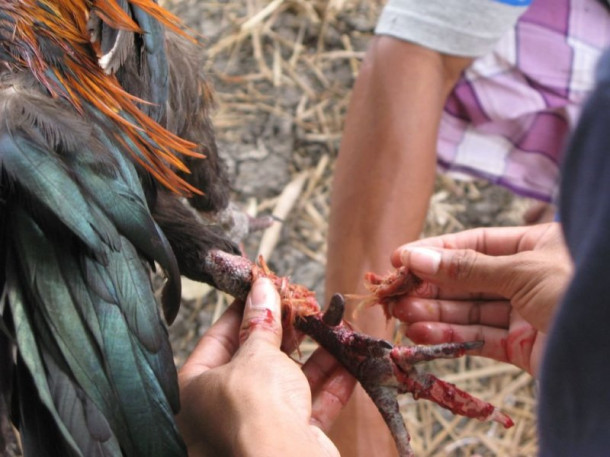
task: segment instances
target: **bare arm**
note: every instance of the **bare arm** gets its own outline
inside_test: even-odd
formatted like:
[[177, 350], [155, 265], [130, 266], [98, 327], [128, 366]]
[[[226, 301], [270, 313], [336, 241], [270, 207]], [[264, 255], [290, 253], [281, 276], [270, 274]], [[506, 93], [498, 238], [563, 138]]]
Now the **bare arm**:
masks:
[[[440, 115], [447, 95], [471, 59], [443, 55], [417, 45], [386, 36], [380, 36], [373, 39], [354, 88], [348, 112], [334, 178], [329, 229], [326, 291], [328, 295], [337, 292], [350, 293], [363, 292], [363, 276], [366, 271], [385, 272], [391, 268], [389, 253], [397, 246], [417, 238], [421, 232], [435, 178], [436, 141]], [[393, 444], [380, 416], [362, 391], [358, 389], [331, 433], [343, 455], [388, 455], [379, 452], [379, 445], [393, 450]], [[361, 311], [354, 321], [360, 331], [376, 336], [390, 338], [392, 326], [388, 324], [379, 309]], [[370, 436], [364, 436], [361, 430], [370, 430]], [[364, 427], [355, 424], [363, 420]], [[358, 436], [354, 436], [354, 430], [359, 430]]]

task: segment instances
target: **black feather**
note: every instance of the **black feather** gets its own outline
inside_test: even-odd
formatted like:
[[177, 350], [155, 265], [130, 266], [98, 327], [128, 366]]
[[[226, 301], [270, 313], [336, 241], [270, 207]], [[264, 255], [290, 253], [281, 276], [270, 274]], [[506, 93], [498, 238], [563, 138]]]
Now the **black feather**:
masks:
[[[75, 116], [60, 103], [45, 105], [47, 112], [58, 112], [66, 122], [53, 124], [48, 116], [30, 112], [36, 107], [30, 92], [24, 91], [20, 94], [26, 101], [19, 104], [14, 100], [1, 104], [3, 125], [0, 129], [0, 166], [11, 191], [6, 191], [3, 231], [10, 251], [3, 254], [3, 268], [13, 271], [5, 283], [11, 316], [15, 323], [15, 337], [22, 366], [20, 378], [28, 387], [19, 389], [19, 423], [30, 451], [37, 456], [40, 441], [51, 455], [116, 455], [120, 448], [129, 455], [168, 456], [186, 454], [172, 417], [178, 409], [177, 379], [167, 333], [156, 304], [145, 259], [149, 262], [157, 261], [173, 275], [174, 303], [179, 302], [179, 272], [171, 249], [149, 212], [135, 168], [111, 137], [103, 135], [104, 129], [89, 127], [74, 135], [56, 131]], [[26, 416], [26, 411], [47, 411], [36, 420]], [[56, 436], [52, 438], [42, 437], [43, 429]], [[40, 397], [37, 403], [28, 397], [34, 392]], [[18, 105], [20, 110], [7, 110]]]
[[[44, 54], [31, 53], [31, 43], [19, 43], [12, 39], [18, 19], [7, 9], [0, 11], [0, 147], [0, 371], [0, 393], [10, 395], [10, 400], [0, 401], [0, 414], [11, 404], [13, 420], [20, 431], [27, 456], [116, 456], [177, 457], [187, 455], [174, 420], [179, 407], [177, 375], [166, 327], [153, 294], [149, 269], [159, 263], [168, 279], [161, 299], [167, 324], [175, 318], [180, 302], [180, 274], [210, 282], [202, 260], [212, 247], [236, 253], [239, 249], [216, 228], [207, 225], [177, 197], [161, 189], [144, 167], [153, 165], [116, 121], [85, 99], [72, 104], [78, 71], [71, 71], [68, 61], [74, 64], [70, 41], [50, 35], [35, 38]], [[189, 200], [196, 209], [215, 212], [227, 207], [230, 190], [228, 176], [218, 153], [209, 114], [213, 102], [192, 43], [166, 32], [158, 20], [130, 0], [111, 0], [137, 22], [142, 34], [114, 28], [94, 1], [88, 15], [88, 32], [94, 45], [86, 53], [89, 59], [97, 57], [105, 72], [114, 74], [123, 88], [143, 101], [139, 108], [162, 126], [193, 143], [206, 158], [185, 158], [193, 173], [183, 176], [205, 194]], [[153, 135], [144, 128], [137, 130], [142, 143], [155, 148]], [[138, 127], [136, 116], [120, 109], [115, 114]], [[49, 14], [55, 14], [52, 1], [35, 3]], [[81, 40], [77, 46], [89, 46]]]

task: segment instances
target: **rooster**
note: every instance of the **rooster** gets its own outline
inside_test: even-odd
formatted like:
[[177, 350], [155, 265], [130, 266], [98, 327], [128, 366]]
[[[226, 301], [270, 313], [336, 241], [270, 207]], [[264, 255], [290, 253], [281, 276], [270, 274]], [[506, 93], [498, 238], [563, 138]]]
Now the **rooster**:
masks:
[[[212, 248], [236, 254], [237, 246], [216, 229], [203, 223], [195, 210], [216, 214], [228, 208], [229, 180], [217, 152], [208, 112], [212, 102], [209, 89], [201, 75], [198, 45], [182, 31], [179, 21], [152, 0], [0, 0], [0, 291], [0, 370], [1, 406], [19, 430], [25, 456], [184, 456], [186, 451], [173, 419], [179, 407], [177, 378], [166, 327], [175, 318], [180, 302], [180, 274], [213, 284], [213, 279], [202, 267], [201, 258]], [[157, 264], [167, 277], [162, 296], [162, 317], [154, 298], [149, 272]]]
[[[248, 221], [247, 217], [235, 217], [229, 203], [229, 180], [218, 155], [208, 112], [212, 102], [209, 88], [198, 72], [201, 65], [197, 44], [182, 31], [178, 20], [151, 0], [0, 0], [0, 305], [0, 412], [8, 414], [19, 431], [25, 456], [131, 456], [164, 457], [187, 455], [173, 418], [179, 407], [177, 378], [166, 326], [173, 321], [180, 305], [180, 275], [205, 282], [243, 301], [254, 278], [263, 275], [272, 278], [282, 296], [285, 335], [293, 335], [284, 349], [290, 350], [301, 338], [293, 330], [312, 337], [341, 362], [373, 398], [392, 433], [401, 457], [414, 456], [396, 397], [405, 392], [432, 400], [455, 413], [512, 426], [510, 418], [494, 407], [419, 369], [414, 365], [437, 358], [458, 357], [481, 346], [482, 342], [451, 343], [446, 345], [402, 347], [358, 333], [343, 319], [344, 299], [338, 295], [323, 314], [312, 292], [272, 273], [261, 258], [257, 265], [244, 258], [226, 232], [202, 222], [212, 215], [226, 227], [226, 221]], [[367, 275], [371, 295], [366, 301], [387, 307], [422, 283], [408, 272], [399, 270], [384, 277]], [[149, 272], [158, 264], [167, 278], [161, 298], [163, 317], [155, 301]]]

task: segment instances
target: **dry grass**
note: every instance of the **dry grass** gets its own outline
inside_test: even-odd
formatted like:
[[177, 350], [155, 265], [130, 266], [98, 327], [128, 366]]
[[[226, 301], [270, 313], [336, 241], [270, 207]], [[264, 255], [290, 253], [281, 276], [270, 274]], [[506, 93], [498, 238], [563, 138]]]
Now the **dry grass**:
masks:
[[[286, 222], [270, 229], [253, 242], [253, 252], [263, 252], [277, 271], [320, 292], [325, 262], [329, 191], [346, 109], [354, 80], [383, 2], [379, 0], [240, 0], [236, 1], [160, 0], [163, 4], [176, 12], [192, 28], [206, 37], [207, 71], [211, 74], [217, 90], [218, 107], [214, 121], [221, 142], [228, 146], [243, 146], [240, 161], [227, 154], [235, 175], [251, 186], [236, 188], [236, 198], [249, 207], [251, 212], [273, 212]], [[412, 445], [418, 456], [493, 456], [530, 457], [536, 455], [535, 385], [530, 376], [511, 366], [479, 358], [468, 357], [455, 361], [435, 361], [427, 367], [429, 371], [467, 391], [499, 406], [514, 418], [516, 426], [505, 431], [500, 426], [453, 416], [430, 402], [414, 400], [407, 396], [401, 397], [401, 407], [412, 438]], [[439, 234], [475, 226], [518, 224], [526, 202], [490, 185], [479, 182], [463, 183], [439, 176], [423, 235]], [[171, 332], [177, 363], [181, 364], [203, 331], [220, 315], [231, 299], [205, 285], [185, 281], [183, 309]], [[278, 166], [275, 182], [265, 188], [255, 177]], [[257, 174], [248, 176], [244, 170], [254, 161]], [[273, 160], [278, 150], [284, 161]]]
[[[166, 2], [194, 28], [207, 35], [207, 71], [212, 74], [218, 95], [218, 109], [215, 116], [215, 123], [221, 142], [232, 145], [250, 142], [254, 158], [276, 151], [273, 132], [266, 132], [261, 119], [281, 127], [291, 142], [287, 152], [286, 169], [280, 171], [286, 178], [274, 192], [238, 191], [237, 198], [249, 203], [253, 212], [272, 211], [286, 222], [268, 230], [253, 249], [266, 254], [280, 274], [291, 274], [291, 263], [284, 260], [288, 253], [300, 252], [300, 259], [323, 270], [325, 261], [329, 190], [346, 108], [352, 85], [383, 2], [360, 0], [246, 0], [227, 2], [174, 0]], [[417, 456], [532, 456], [536, 455], [535, 385], [530, 376], [511, 366], [479, 358], [466, 358], [456, 361], [435, 361], [427, 368], [439, 377], [499, 406], [512, 416], [517, 425], [507, 431], [496, 425], [455, 417], [431, 403], [402, 397], [402, 408]], [[459, 183], [443, 176], [438, 179], [436, 192], [432, 200], [424, 235], [444, 233], [474, 226], [518, 224], [527, 202], [513, 197], [508, 193], [481, 182]], [[209, 318], [217, 317], [228, 300], [203, 286], [196, 286], [187, 308], [196, 320], [204, 308]], [[177, 343], [186, 350], [204, 326]], [[319, 280], [309, 286], [320, 291]], [[263, 133], [255, 137], [249, 134], [253, 129]]]

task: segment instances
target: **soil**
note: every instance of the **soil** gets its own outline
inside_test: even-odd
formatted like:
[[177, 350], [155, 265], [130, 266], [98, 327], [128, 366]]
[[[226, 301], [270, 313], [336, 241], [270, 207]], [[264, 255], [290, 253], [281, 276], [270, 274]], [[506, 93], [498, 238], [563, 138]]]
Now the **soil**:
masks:
[[[216, 92], [218, 103], [214, 118], [220, 148], [233, 178], [234, 200], [252, 214], [281, 213], [282, 222], [265, 233], [252, 235], [245, 242], [245, 250], [252, 259], [262, 251], [273, 270], [315, 291], [318, 297], [323, 297], [327, 227], [330, 188], [346, 110], [354, 81], [383, 2], [360, 0], [248, 0], [211, 2], [196, 0], [174, 0], [167, 5], [204, 37], [207, 72]], [[489, 424], [454, 417], [428, 402], [414, 400], [406, 395], [400, 401], [417, 456], [536, 456], [535, 409], [535, 385], [530, 376], [512, 367], [484, 359], [467, 357], [459, 360], [434, 362], [425, 369], [479, 397], [497, 402], [518, 420], [516, 427], [508, 431]], [[453, 232], [472, 227], [522, 225], [524, 212], [532, 203], [504, 189], [483, 181], [459, 181], [439, 175], [422, 236]], [[186, 282], [182, 313], [170, 331], [177, 361], [180, 366], [198, 339], [231, 300], [208, 287]]]
[[[328, 212], [334, 162], [337, 155], [345, 113], [353, 84], [383, 2], [362, 0], [249, 0], [229, 1], [174, 0], [166, 4], [204, 38], [207, 73], [214, 86], [218, 103], [214, 118], [220, 149], [232, 175], [235, 201], [252, 214], [282, 213], [282, 222], [263, 234], [255, 234], [245, 241], [245, 250], [251, 258], [262, 251], [273, 270], [315, 291], [318, 297], [323, 297]], [[457, 361], [433, 362], [428, 370], [478, 396], [499, 403], [518, 419], [517, 426], [508, 432], [489, 424], [454, 417], [428, 402], [417, 402], [406, 396], [400, 401], [417, 456], [536, 456], [535, 409], [535, 386], [531, 377], [514, 368], [484, 359], [467, 357]], [[439, 175], [422, 236], [453, 232], [472, 227], [521, 225], [530, 201], [516, 196], [504, 189], [483, 181], [459, 181]], [[205, 286], [185, 282], [183, 310], [170, 331], [177, 361], [180, 366], [198, 339], [232, 299]]]
[[[206, 71], [214, 87], [218, 105], [213, 117], [220, 149], [232, 177], [235, 201], [251, 214], [283, 213], [283, 219], [272, 231], [251, 235], [243, 246], [250, 257], [264, 251], [271, 269], [323, 295], [329, 193], [344, 117], [352, 86], [382, 4], [380, 0], [240, 0], [236, 1], [166, 0], [160, 2], [184, 20], [195, 33], [201, 35], [206, 55]], [[487, 425], [473, 425], [466, 437], [454, 431], [471, 425], [447, 425], [452, 419], [434, 409], [406, 400], [404, 405], [414, 445], [423, 442], [417, 434], [429, 436], [436, 444], [425, 449], [415, 449], [418, 455], [472, 455], [475, 451], [483, 455], [535, 455], [535, 445], [527, 447], [522, 442], [534, 442], [532, 421], [523, 419], [533, 410], [533, 382], [510, 370], [496, 369], [490, 362], [467, 360], [437, 364], [437, 369], [458, 377], [468, 370], [487, 374], [467, 381], [466, 390], [490, 399], [508, 385], [512, 389], [509, 403], [521, 410], [520, 438], [511, 437], [510, 448], [494, 442], [495, 436], [507, 441], [503, 432]], [[439, 177], [423, 235], [439, 234], [471, 227], [521, 224], [522, 213], [529, 203], [500, 188], [480, 181], [460, 182], [447, 177]], [[176, 363], [181, 365], [199, 338], [232, 299], [206, 286], [185, 280], [182, 309], [170, 332]], [[507, 378], [499, 379], [488, 375], [495, 370]], [[422, 417], [426, 418], [423, 432], [419, 429]], [[521, 451], [513, 453], [514, 446], [521, 446]]]
[[[288, 215], [281, 223], [279, 239], [266, 260], [273, 270], [315, 291], [319, 298], [323, 295], [328, 208], [333, 166], [337, 154], [345, 112], [359, 63], [373, 31], [380, 4], [372, 2], [345, 1], [341, 2], [261, 1], [208, 2], [196, 0], [172, 0], [165, 5], [203, 37], [207, 58], [206, 71], [214, 87], [218, 104], [214, 119], [220, 150], [232, 177], [234, 201], [252, 213], [265, 214], [271, 213], [289, 184], [305, 175], [305, 180]], [[440, 234], [471, 227], [521, 224], [527, 201], [516, 197], [505, 189], [480, 181], [461, 182], [445, 176], [438, 178], [423, 236]], [[224, 302], [209, 288], [185, 282], [186, 299], [180, 316], [172, 329], [179, 364], [195, 342], [193, 337], [203, 333]], [[252, 259], [259, 252], [262, 234], [254, 234], [245, 241], [246, 251]], [[260, 23], [248, 28], [243, 25], [270, 4], [280, 5]]]

